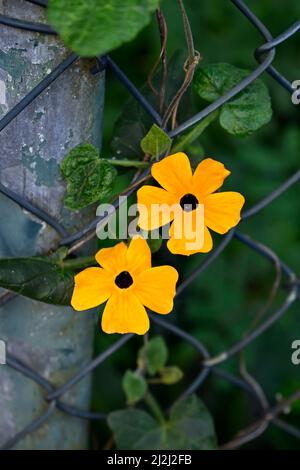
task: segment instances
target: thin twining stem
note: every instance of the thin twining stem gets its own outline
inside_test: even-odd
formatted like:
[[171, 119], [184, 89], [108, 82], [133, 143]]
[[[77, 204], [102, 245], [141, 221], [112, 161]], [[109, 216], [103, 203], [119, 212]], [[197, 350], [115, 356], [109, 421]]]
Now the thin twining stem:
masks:
[[[281, 283], [282, 273], [280, 261], [277, 255], [270, 249], [268, 247], [257, 242], [261, 248], [268, 252], [270, 260], [272, 260], [274, 264], [276, 273], [274, 282], [273, 283], [271, 291], [265, 304], [258, 312], [253, 321], [250, 327], [243, 336], [244, 337], [259, 324], [262, 319], [266, 314], [272, 305], [277, 293]], [[240, 374], [249, 385], [254, 390], [257, 397], [260, 402], [262, 408], [266, 411], [269, 408], [268, 401], [262, 388], [256, 379], [250, 373], [247, 367], [245, 356], [245, 352], [242, 350], [240, 353], [240, 359], [239, 364]]]
[[[286, 312], [293, 303], [297, 300], [299, 288], [295, 282], [297, 278], [294, 272], [290, 270], [286, 271], [284, 263], [283, 264], [278, 257], [276, 262], [280, 263], [280, 269], [286, 273], [292, 286], [285, 301], [277, 311], [266, 320], [237, 343], [229, 349], [214, 357], [203, 362], [205, 366], [211, 367], [226, 361], [227, 359], [243, 349], [250, 343], [265, 331]], [[258, 243], [251, 239], [251, 248], [256, 250], [268, 259], [274, 260], [274, 254], [270, 256], [270, 249], [267, 249], [262, 243]], [[244, 242], [244, 237], [239, 236], [240, 241]]]
[[249, 426], [242, 431], [231, 441], [221, 446], [220, 449], [224, 450], [228, 450], [236, 448], [257, 438], [264, 432], [272, 421], [281, 413], [285, 411], [291, 404], [300, 399], [300, 389], [299, 389], [288, 398], [284, 400], [266, 413], [264, 417]]
[[[161, 114], [163, 113], [166, 91], [167, 75], [168, 71], [167, 66], [167, 35], [168, 33], [166, 21], [161, 9], [157, 9], [156, 14], [160, 36], [161, 48], [160, 53], [151, 70], [148, 76], [147, 81], [148, 85], [154, 94], [159, 97], [159, 109]], [[156, 89], [153, 83], [153, 78], [156, 71], [161, 61], [162, 65], [162, 79], [160, 87], [160, 92]]]
[[194, 45], [193, 36], [188, 17], [182, 0], [178, 0], [178, 3], [182, 17], [184, 26], [185, 35], [188, 51], [188, 57], [184, 65], [185, 77], [183, 82], [180, 88], [175, 95], [168, 106], [166, 111], [163, 117], [162, 123], [162, 127], [166, 127], [169, 120], [172, 116], [172, 130], [176, 127], [176, 120], [177, 112], [181, 99], [189, 87], [193, 79], [194, 73], [200, 59], [200, 54], [194, 49]]

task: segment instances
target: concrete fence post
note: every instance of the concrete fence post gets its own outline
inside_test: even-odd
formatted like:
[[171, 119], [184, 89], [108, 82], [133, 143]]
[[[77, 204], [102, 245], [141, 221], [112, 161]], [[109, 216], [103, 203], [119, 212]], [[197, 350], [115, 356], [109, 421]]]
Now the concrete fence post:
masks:
[[[7, 127], [0, 134], [0, 182], [58, 220], [71, 232], [85, 225], [95, 214], [94, 207], [74, 214], [62, 207], [65, 186], [59, 171], [59, 163], [70, 149], [81, 142], [88, 141], [99, 147], [101, 139], [102, 109], [104, 90], [104, 74], [93, 76], [90, 72], [92, 62], [79, 59], [29, 106]], [[94, 321], [92, 314], [75, 312], [70, 308], [49, 305], [18, 296], [0, 308], [0, 340], [6, 342], [8, 350], [57, 386], [61, 385], [92, 357]], [[69, 54], [58, 38], [0, 25], [0, 119]], [[43, 390], [35, 383], [6, 365], [0, 365], [0, 446], [45, 411], [47, 406], [44, 399]], [[51, 227], [22, 209], [4, 195], [0, 195], [0, 257], [28, 256], [47, 252], [53, 246], [57, 245], [58, 235]], [[57, 411], [52, 417], [37, 430], [22, 440], [15, 448], [22, 449], [82, 449], [87, 447], [88, 422]], [[47, 22], [44, 8], [20, 0], [0, 0], [0, 13], [12, 17], [35, 22]], [[88, 410], [90, 397], [90, 379], [86, 378], [63, 397], [64, 401]]]

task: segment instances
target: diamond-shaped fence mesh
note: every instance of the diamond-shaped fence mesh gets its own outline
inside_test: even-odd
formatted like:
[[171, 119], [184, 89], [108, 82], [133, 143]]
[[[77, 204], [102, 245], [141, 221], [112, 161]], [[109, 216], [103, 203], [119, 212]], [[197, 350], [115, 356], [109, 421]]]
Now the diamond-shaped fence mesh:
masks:
[[[257, 404], [260, 414], [260, 418], [244, 429], [229, 443], [220, 446], [224, 449], [236, 448], [261, 436], [271, 424], [300, 439], [300, 430], [277, 417], [300, 396], [300, 388], [276, 407], [271, 407], [261, 389], [251, 382], [222, 370], [219, 365], [240, 352], [262, 335], [284, 315], [295, 302], [299, 301], [299, 281], [295, 272], [269, 248], [236, 229], [232, 229], [214, 251], [187, 277], [182, 281], [177, 290], [177, 296], [182, 295], [186, 288], [205, 271], [208, 266], [216, 260], [235, 237], [257, 255], [263, 257], [277, 266], [286, 280], [286, 296], [281, 306], [235, 344], [230, 345], [228, 349], [216, 357], [212, 357], [206, 347], [194, 337], [174, 324], [152, 315], [152, 321], [187, 342], [199, 352], [199, 374], [183, 393], [184, 397], [199, 390], [209, 375], [213, 374], [245, 392]], [[57, 389], [50, 382], [11, 353], [7, 354], [7, 365], [38, 384], [44, 392], [46, 411], [33, 421], [5, 444], [2, 449], [11, 449], [26, 436], [36, 430], [58, 410], [72, 416], [88, 420], [105, 420], [105, 413], [89, 412], [70, 405], [63, 400], [64, 394], [128, 342], [134, 335], [129, 334], [123, 336], [107, 349], [82, 368], [69, 380]], [[172, 138], [178, 136], [230, 100], [264, 73], [268, 73], [278, 84], [291, 94], [295, 91], [289, 80], [272, 65], [277, 47], [292, 38], [300, 29], [300, 21], [295, 22], [292, 26], [274, 39], [267, 28], [241, 0], [231, 0], [232, 4], [248, 19], [251, 26], [257, 29], [265, 42], [255, 50], [255, 57], [259, 66], [227, 93], [169, 133]], [[0, 185], [0, 191], [19, 205], [55, 229], [61, 238], [60, 245], [71, 247], [71, 251], [95, 230], [96, 226], [102, 219], [98, 217], [77, 233], [70, 235], [67, 230], [45, 212], [32, 204], [5, 186]], [[72, 65], [78, 58], [75, 54], [71, 54], [62, 62], [43, 80], [0, 120], [0, 132], [4, 129], [30, 104]], [[163, 123], [161, 117], [109, 55], [98, 58], [98, 65], [91, 73], [106, 69], [112, 72], [140, 105], [159, 126]], [[300, 180], [300, 169], [265, 198], [242, 214], [243, 220], [256, 215]], [[0, 15], [0, 23], [11, 27], [48, 34], [56, 34], [48, 25], [33, 23]], [[130, 195], [150, 172], [149, 167], [139, 178], [134, 187], [127, 190], [124, 195]], [[13, 294], [6, 292], [0, 300], [1, 305], [9, 301]], [[27, 0], [31, 3], [45, 7], [47, 3], [45, 0]]]

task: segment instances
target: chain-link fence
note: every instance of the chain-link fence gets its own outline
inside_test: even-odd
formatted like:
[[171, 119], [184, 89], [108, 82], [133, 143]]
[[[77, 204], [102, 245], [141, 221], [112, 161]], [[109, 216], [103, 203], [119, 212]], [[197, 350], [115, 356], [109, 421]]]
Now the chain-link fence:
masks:
[[[252, 250], [272, 263], [286, 279], [285, 287], [286, 295], [282, 305], [240, 340], [216, 357], [212, 357], [206, 347], [189, 333], [179, 328], [173, 323], [151, 315], [152, 321], [187, 342], [200, 354], [199, 367], [199, 374], [183, 393], [184, 397], [197, 391], [211, 373], [244, 391], [257, 405], [260, 415], [259, 419], [244, 429], [231, 441], [220, 446], [224, 449], [236, 448], [259, 437], [272, 424], [300, 440], [300, 430], [291, 425], [278, 417], [288, 406], [300, 397], [300, 388], [275, 407], [271, 407], [263, 391], [255, 380], [247, 380], [246, 376], [235, 376], [223, 370], [217, 366], [240, 352], [263, 334], [288, 311], [291, 306], [299, 300], [299, 280], [296, 273], [269, 248], [233, 228], [218, 246], [178, 287], [177, 296], [181, 295], [187, 287], [205, 271], [207, 267], [219, 257], [234, 237]], [[122, 337], [88, 364], [83, 367], [69, 380], [57, 389], [46, 379], [11, 353], [7, 353], [7, 365], [37, 383], [44, 393], [46, 411], [6, 443], [1, 449], [11, 449], [30, 433], [34, 432], [58, 410], [74, 417], [89, 420], [105, 420], [105, 414], [86, 411], [70, 405], [63, 400], [64, 394], [113, 354], [125, 345], [134, 335], [129, 334]], [[300, 20], [274, 39], [267, 28], [241, 0], [230, 0], [248, 20], [250, 24], [260, 32], [264, 40], [264, 44], [256, 49], [255, 56], [259, 66], [227, 93], [169, 133], [170, 137], [174, 138], [201, 121], [213, 111], [218, 109], [266, 72], [291, 95], [295, 90], [288, 79], [272, 66], [277, 46], [289, 39], [300, 30]], [[96, 226], [100, 221], [105, 222], [105, 218], [96, 217], [88, 226], [74, 234], [70, 235], [64, 227], [46, 213], [6, 187], [0, 184], [0, 192], [56, 230], [60, 237], [60, 245], [69, 247], [69, 253], [73, 252], [94, 234]], [[30, 104], [70, 67], [78, 58], [75, 54], [71, 54], [0, 120], [0, 132], [4, 129]], [[161, 117], [113, 60], [108, 55], [97, 59], [97, 66], [90, 71], [94, 74], [104, 69], [112, 72], [139, 104], [151, 117], [156, 124], [162, 125]], [[262, 200], [242, 214], [242, 220], [254, 216], [300, 180], [300, 169]], [[48, 25], [33, 23], [0, 15], [0, 23], [10, 27], [48, 34], [56, 34]], [[126, 191], [125, 195], [131, 194], [151, 171], [149, 167], [139, 178], [135, 185]], [[0, 306], [9, 301], [15, 295], [7, 292], [0, 299]], [[25, 0], [32, 3], [46, 8], [47, 0]], [[118, 208], [118, 200], [113, 203]]]

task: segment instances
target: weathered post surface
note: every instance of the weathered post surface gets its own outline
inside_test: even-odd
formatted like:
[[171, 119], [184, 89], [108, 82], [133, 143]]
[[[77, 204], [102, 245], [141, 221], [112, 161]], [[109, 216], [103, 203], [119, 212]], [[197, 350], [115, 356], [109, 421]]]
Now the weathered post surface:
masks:
[[[84, 141], [90, 141], [99, 146], [101, 135], [102, 106], [104, 91], [104, 77], [101, 73], [95, 76], [90, 74], [91, 62], [81, 60], [76, 62], [10, 124], [0, 134], [0, 182], [38, 207], [46, 211], [71, 231], [79, 229], [95, 215], [94, 208], [72, 214], [63, 207], [64, 184], [59, 171], [59, 162], [73, 146]], [[75, 312], [70, 308], [52, 306], [18, 296], [0, 308], [0, 339], [6, 341], [8, 350], [57, 386], [62, 384], [90, 359], [92, 352], [94, 321], [92, 314]], [[0, 116], [1, 118], [69, 54], [56, 37], [21, 30], [0, 25]], [[43, 390], [34, 382], [5, 365], [0, 365], [0, 446], [22, 429], [46, 410]], [[56, 232], [11, 201], [5, 195], [0, 195], [0, 257], [27, 256], [46, 252], [57, 240]], [[15, 448], [20, 449], [81, 449], [87, 446], [88, 425], [86, 421], [56, 411], [52, 417], [36, 431], [21, 441]], [[0, 0], [0, 13], [12, 17], [38, 22], [46, 22], [45, 9], [21, 0]], [[64, 401], [88, 410], [90, 395], [90, 379], [86, 378], [63, 396]]]

